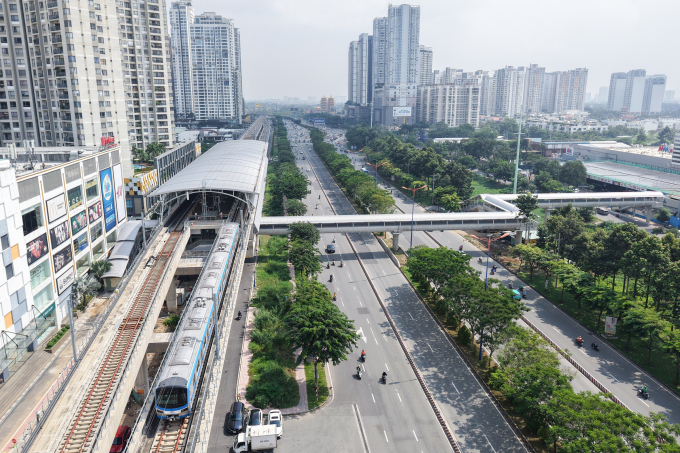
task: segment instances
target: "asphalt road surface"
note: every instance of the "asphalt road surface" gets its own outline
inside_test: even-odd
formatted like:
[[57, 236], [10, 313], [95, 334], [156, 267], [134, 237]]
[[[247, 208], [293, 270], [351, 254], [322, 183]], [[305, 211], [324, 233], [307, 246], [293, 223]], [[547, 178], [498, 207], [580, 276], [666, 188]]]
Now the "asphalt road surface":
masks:
[[[662, 413], [667, 416], [669, 422], [680, 423], [680, 398], [655, 380], [646, 372], [616, 350], [608, 347], [600, 342], [599, 352], [589, 348], [590, 343], [598, 338], [533, 290], [526, 282], [522, 282], [498, 263], [491, 259], [489, 263], [489, 267], [496, 263], [500, 271], [493, 277], [507, 284], [512, 282], [515, 288], [523, 283], [529, 296], [525, 303], [531, 310], [524, 315], [530, 321], [562, 349], [571, 352], [574, 359], [630, 409], [643, 415], [652, 412]], [[484, 278], [486, 267], [486, 253], [474, 247], [460, 235], [453, 232], [436, 230], [428, 233], [444, 246], [457, 250], [460, 245], [472, 256], [471, 265], [482, 272]], [[398, 192], [395, 187], [378, 177], [383, 188], [391, 190], [395, 197], [396, 206], [408, 214], [414, 207], [411, 199]], [[618, 218], [610, 216], [596, 216], [601, 219], [621, 223], [631, 220], [640, 228], [650, 232], [654, 225], [647, 226], [645, 221], [622, 215]], [[413, 235], [413, 246], [422, 245], [433, 247], [439, 246], [425, 232], [415, 231]], [[576, 391], [587, 390], [593, 391], [593, 387], [579, 375], [572, 383]], [[650, 392], [650, 398], [645, 400], [637, 396], [637, 389], [646, 383]], [[399, 247], [408, 250], [410, 242], [410, 232], [403, 232]], [[580, 335], [584, 338], [585, 347], [579, 348], [575, 346], [574, 339]], [[363, 165], [363, 156], [356, 156], [355, 168], [360, 169]], [[416, 203], [414, 212], [423, 213], [427, 211]], [[483, 257], [483, 264], [478, 263], [478, 257]]]
[[[367, 351], [366, 372], [361, 382], [354, 377], [358, 350], [351, 359], [332, 370], [335, 396], [332, 406], [339, 400], [357, 404], [365, 424], [370, 450], [399, 451], [442, 451], [443, 446], [423, 444], [431, 440], [445, 439], [430, 407], [366, 279], [344, 235], [336, 235], [336, 266], [324, 270], [320, 277], [338, 297], [337, 304], [355, 323], [363, 338], [360, 344]], [[511, 427], [418, 299], [401, 272], [394, 266], [372, 234], [349, 234], [380, 296], [384, 301], [405, 343], [462, 450], [468, 452], [515, 452], [526, 451]], [[294, 148], [303, 151], [307, 159], [297, 161], [305, 174], [312, 180], [311, 193], [307, 198], [309, 215], [332, 215], [325, 193], [338, 214], [353, 214], [354, 210], [307, 143]], [[378, 378], [383, 370], [388, 372], [388, 385], [378, 384]], [[320, 246], [324, 247], [333, 240], [333, 235], [323, 234]], [[344, 260], [345, 268], [338, 268], [339, 259]], [[328, 281], [331, 271], [335, 277], [332, 283]]]

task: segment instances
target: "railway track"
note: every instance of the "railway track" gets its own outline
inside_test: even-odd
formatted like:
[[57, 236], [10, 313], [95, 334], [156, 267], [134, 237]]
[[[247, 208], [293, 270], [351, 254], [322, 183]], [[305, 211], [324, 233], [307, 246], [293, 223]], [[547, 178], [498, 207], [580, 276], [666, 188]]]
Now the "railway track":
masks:
[[180, 420], [167, 422], [165, 422], [163, 428], [157, 431], [152, 447], [151, 452], [156, 453], [173, 453], [181, 451], [182, 447], [183, 447], [189, 421], [189, 417]]
[[133, 348], [157, 287], [162, 278], [167, 263], [181, 235], [181, 231], [174, 231], [170, 235], [156, 259], [151, 270], [148, 274], [132, 306], [122, 321], [114, 338], [94, 378], [88, 385], [86, 393], [57, 450], [61, 453], [78, 453], [91, 451], [104, 417], [111, 400]]

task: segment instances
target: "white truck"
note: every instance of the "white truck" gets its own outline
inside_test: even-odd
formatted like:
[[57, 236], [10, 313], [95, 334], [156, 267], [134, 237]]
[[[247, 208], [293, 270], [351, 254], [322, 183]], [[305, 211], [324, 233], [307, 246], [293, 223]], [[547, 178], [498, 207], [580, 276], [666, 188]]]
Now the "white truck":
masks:
[[239, 453], [249, 451], [256, 451], [271, 450], [277, 447], [277, 442], [276, 425], [258, 425], [254, 426], [247, 426], [245, 433], [239, 433], [234, 439], [233, 449], [234, 453]]

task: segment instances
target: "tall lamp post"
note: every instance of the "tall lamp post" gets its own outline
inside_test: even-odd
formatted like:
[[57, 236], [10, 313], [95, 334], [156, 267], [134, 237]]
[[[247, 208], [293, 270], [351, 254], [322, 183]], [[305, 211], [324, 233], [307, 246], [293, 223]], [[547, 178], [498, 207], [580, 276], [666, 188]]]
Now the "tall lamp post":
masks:
[[78, 361], [75, 333], [75, 327], [73, 317], [73, 306], [76, 301], [76, 293], [74, 292], [72, 286], [71, 291], [70, 300], [67, 302], [69, 318], [70, 326], [70, 331], [72, 343], [73, 356], [74, 360], [74, 366]]
[[520, 154], [521, 132], [523, 115], [522, 106], [520, 108], [520, 115], [519, 128], [517, 142], [517, 146], [516, 159], [514, 177], [513, 194], [517, 194], [518, 169]]
[[412, 221], [411, 225], [410, 242], [409, 253], [412, 246], [413, 235], [414, 219], [415, 195], [415, 192], [419, 190], [423, 189], [427, 187], [427, 185], [423, 185], [422, 187], [416, 188], [407, 188], [402, 186], [402, 188], [408, 190], [412, 191], [413, 196], [412, 201]]

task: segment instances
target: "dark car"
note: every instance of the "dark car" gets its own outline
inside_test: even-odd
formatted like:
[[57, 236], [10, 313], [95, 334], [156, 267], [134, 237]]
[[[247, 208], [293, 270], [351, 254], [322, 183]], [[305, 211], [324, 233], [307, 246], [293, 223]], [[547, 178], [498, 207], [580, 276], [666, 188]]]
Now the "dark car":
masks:
[[131, 434], [131, 428], [127, 426], [121, 425], [117, 429], [112, 445], [110, 449], [110, 453], [118, 453], [123, 451], [126, 447]]
[[226, 428], [227, 432], [232, 433], [237, 433], [245, 429], [245, 427], [249, 424], [248, 411], [244, 404], [241, 402], [234, 402], [231, 407], [230, 411], [228, 415]]
[[328, 244], [327, 247], [327, 253], [335, 253], [335, 245], [333, 244]]
[[257, 408], [253, 408], [250, 412], [250, 418], [249, 425], [253, 426], [262, 425], [263, 423], [263, 412], [262, 410]]

